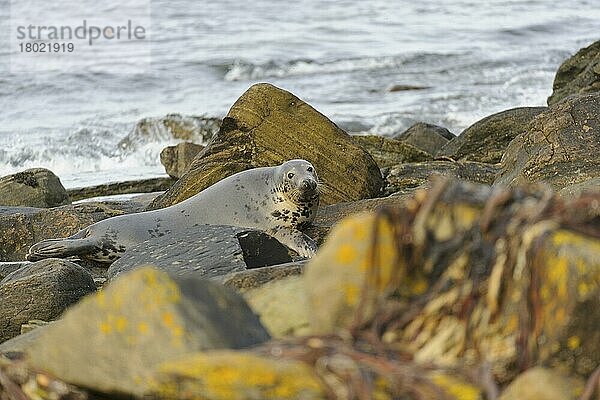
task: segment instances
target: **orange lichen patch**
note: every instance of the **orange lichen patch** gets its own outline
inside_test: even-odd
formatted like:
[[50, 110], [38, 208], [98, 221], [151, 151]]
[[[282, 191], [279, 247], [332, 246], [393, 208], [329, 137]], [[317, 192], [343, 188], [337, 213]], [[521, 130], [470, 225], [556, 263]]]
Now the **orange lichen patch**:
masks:
[[194, 354], [185, 358], [166, 362], [160, 365], [152, 385], [152, 392], [166, 399], [197, 399], [214, 400], [237, 399], [320, 399], [325, 398], [325, 393], [318, 378], [313, 374], [308, 366], [300, 362], [276, 360], [246, 352], [222, 350]]

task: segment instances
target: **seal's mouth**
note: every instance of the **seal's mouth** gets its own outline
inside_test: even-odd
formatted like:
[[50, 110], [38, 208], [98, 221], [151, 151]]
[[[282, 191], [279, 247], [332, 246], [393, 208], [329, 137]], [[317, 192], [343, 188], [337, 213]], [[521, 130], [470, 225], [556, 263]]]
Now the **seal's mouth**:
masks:
[[298, 201], [308, 201], [313, 200], [319, 196], [319, 189], [318, 185], [316, 181], [312, 179], [306, 179], [302, 181], [302, 182], [299, 188], [297, 189], [298, 193]]

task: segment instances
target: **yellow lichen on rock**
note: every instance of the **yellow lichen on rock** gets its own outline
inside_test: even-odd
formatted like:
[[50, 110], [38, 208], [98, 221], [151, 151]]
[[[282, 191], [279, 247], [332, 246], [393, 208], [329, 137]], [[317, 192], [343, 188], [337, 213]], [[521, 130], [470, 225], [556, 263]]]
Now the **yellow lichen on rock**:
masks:
[[475, 386], [455, 376], [441, 372], [436, 372], [429, 375], [432, 382], [440, 388], [445, 391], [450, 398], [458, 400], [479, 400], [483, 398], [481, 390]]
[[244, 400], [325, 399], [325, 392], [320, 381], [312, 372], [308, 365], [298, 361], [288, 361], [272, 359], [247, 352], [222, 350], [197, 353], [181, 359], [166, 362], [160, 365], [152, 386], [152, 393], [162, 399], [203, 400]]
[[[334, 331], [339, 328], [347, 328], [353, 317], [362, 295], [365, 284], [369, 285], [368, 295], [373, 297], [368, 300], [372, 303], [367, 305], [367, 312], [374, 306], [373, 301], [391, 287], [398, 287], [404, 274], [403, 266], [397, 263], [397, 250], [392, 225], [383, 218], [375, 225], [376, 218], [374, 213], [361, 213], [343, 220], [330, 234], [327, 241], [307, 267], [305, 275], [308, 302], [310, 307], [311, 326], [315, 332], [325, 333]], [[377, 242], [372, 252], [373, 236], [376, 231]], [[423, 283], [419, 282], [419, 291], [423, 291]]]

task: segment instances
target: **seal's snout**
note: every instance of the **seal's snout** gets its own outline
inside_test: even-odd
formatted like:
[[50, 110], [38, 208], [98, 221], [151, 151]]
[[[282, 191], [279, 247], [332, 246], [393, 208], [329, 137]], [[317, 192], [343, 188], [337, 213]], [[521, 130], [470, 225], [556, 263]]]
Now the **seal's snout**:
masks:
[[317, 188], [317, 184], [315, 180], [311, 179], [304, 179], [302, 183], [302, 189], [306, 191], [313, 191]]

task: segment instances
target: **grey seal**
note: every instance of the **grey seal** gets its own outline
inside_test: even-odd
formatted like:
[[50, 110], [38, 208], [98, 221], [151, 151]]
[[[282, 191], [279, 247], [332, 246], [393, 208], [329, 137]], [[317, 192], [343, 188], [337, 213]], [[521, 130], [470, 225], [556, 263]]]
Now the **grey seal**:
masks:
[[274, 167], [262, 167], [243, 171], [227, 177], [186, 200], [172, 206], [161, 209], [112, 217], [93, 224], [67, 238], [45, 240], [35, 244], [29, 250], [27, 259], [33, 261], [53, 257], [60, 258], [74, 256], [104, 263], [112, 263], [130, 247], [151, 238], [200, 225], [227, 225], [255, 229], [264, 231], [303, 257], [312, 257], [316, 250], [316, 242], [301, 232], [314, 220], [319, 203], [319, 188], [317, 174], [312, 164], [304, 160], [291, 160]]

